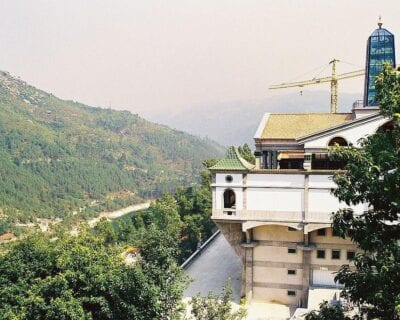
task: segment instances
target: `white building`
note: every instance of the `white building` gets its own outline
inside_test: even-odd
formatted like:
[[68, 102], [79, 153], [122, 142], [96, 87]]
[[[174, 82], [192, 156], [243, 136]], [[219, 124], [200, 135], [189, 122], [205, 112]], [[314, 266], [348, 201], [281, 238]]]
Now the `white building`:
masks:
[[[226, 157], [211, 168], [213, 175], [212, 191], [213, 195], [212, 217], [242, 260], [242, 292], [247, 298], [290, 305], [306, 306], [310, 288], [336, 288], [341, 286], [334, 281], [334, 272], [351, 259], [357, 249], [353, 243], [332, 234], [331, 223], [331, 214], [341, 208], [349, 207], [344, 203], [340, 203], [331, 192], [335, 185], [331, 178], [335, 171], [341, 168], [342, 164], [329, 160], [328, 156], [329, 146], [337, 144], [344, 146], [351, 145], [358, 146], [361, 138], [365, 137], [390, 124], [387, 119], [380, 115], [377, 108], [354, 108], [352, 113], [336, 114], [329, 113], [287, 114], [265, 114], [254, 137], [256, 150], [256, 165], [252, 165], [242, 158], [235, 147], [229, 148]], [[365, 204], [353, 208], [356, 213], [366, 210]]]
[[[394, 36], [379, 23], [379, 28], [374, 31], [368, 39], [364, 101], [362, 105], [354, 103], [352, 113], [265, 114], [254, 137], [256, 162], [253, 166], [240, 157], [237, 149], [230, 147], [225, 158], [210, 169], [213, 175], [212, 191], [213, 197], [212, 217], [242, 261], [242, 295], [252, 299], [308, 307], [308, 298], [336, 291], [317, 288], [340, 288], [340, 284], [334, 282], [334, 273], [344, 264], [348, 264], [358, 249], [352, 242], [334, 235], [331, 226], [332, 213], [349, 206], [340, 202], [331, 192], [336, 186], [332, 180], [334, 172], [343, 168], [344, 164], [330, 160], [328, 156], [329, 147], [338, 144], [344, 147], [351, 145], [360, 147], [360, 140], [382, 128], [387, 129], [393, 124], [379, 113], [375, 97], [376, 93], [374, 81], [385, 61], [395, 65]], [[368, 205], [353, 207], [355, 213], [362, 213]]]

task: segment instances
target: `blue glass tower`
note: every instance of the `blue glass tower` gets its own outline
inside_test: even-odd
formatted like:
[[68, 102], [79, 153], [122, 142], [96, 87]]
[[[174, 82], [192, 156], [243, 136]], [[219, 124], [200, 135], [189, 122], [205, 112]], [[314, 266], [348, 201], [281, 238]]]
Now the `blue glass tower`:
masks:
[[375, 81], [376, 76], [382, 71], [383, 65], [384, 62], [388, 62], [394, 67], [396, 63], [395, 60], [395, 50], [394, 35], [382, 27], [382, 22], [378, 23], [379, 28], [374, 31], [368, 39], [367, 45], [366, 64], [365, 86], [364, 91], [364, 107], [373, 106], [377, 106], [376, 98]]

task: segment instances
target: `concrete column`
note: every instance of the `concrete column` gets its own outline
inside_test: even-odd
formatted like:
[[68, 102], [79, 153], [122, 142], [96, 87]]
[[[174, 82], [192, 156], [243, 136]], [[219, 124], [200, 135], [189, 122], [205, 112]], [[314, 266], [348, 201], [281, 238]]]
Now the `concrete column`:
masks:
[[242, 183], [243, 189], [242, 187], [243, 195], [243, 209], [246, 210], [247, 208], [247, 174], [243, 174], [243, 179]]
[[307, 307], [308, 303], [308, 295], [310, 283], [311, 275], [311, 255], [312, 249], [309, 245], [309, 237], [308, 233], [304, 233], [304, 240], [302, 265], [303, 269], [302, 290], [302, 294], [301, 299], [302, 303], [302, 307]]
[[303, 204], [304, 208], [303, 215], [302, 220], [303, 218], [303, 222], [307, 222], [308, 218], [309, 204], [309, 175], [310, 174], [306, 173], [304, 179], [304, 200]]
[[250, 244], [252, 241], [252, 229], [247, 229], [245, 232], [246, 238], [246, 240], [245, 238], [247, 244]]
[[254, 247], [258, 244], [255, 242], [246, 243], [248, 242], [242, 244], [242, 247], [244, 247], [245, 251], [243, 262], [242, 281], [242, 296], [246, 297], [247, 301], [251, 300], [253, 296], [253, 251]]
[[212, 209], [217, 209], [216, 206], [216, 188], [214, 187], [212, 187]]
[[244, 249], [244, 254], [242, 258], [242, 265], [241, 282], [241, 292], [240, 296], [242, 297], [246, 297], [247, 288], [246, 287], [246, 258], [245, 251]]
[[253, 248], [249, 247], [251, 248], [246, 248], [245, 253], [246, 261], [245, 266], [246, 264], [246, 297], [249, 302], [252, 299], [253, 295]]

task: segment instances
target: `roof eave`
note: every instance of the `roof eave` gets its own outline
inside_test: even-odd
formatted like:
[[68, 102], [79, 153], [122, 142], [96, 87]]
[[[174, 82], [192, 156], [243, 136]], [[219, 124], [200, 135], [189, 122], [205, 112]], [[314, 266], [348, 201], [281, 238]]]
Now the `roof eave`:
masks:
[[236, 169], [220, 168], [209, 168], [208, 170], [215, 173], [220, 172], [225, 172], [223, 173], [229, 172], [246, 173], [251, 171], [254, 169]]
[[265, 113], [261, 121], [253, 138], [254, 140], [258, 139], [262, 139], [262, 135], [265, 127], [268, 121], [270, 114], [271, 113]]
[[[241, 156], [239, 152], [237, 147], [232, 146], [228, 148], [226, 156], [222, 159], [219, 160], [215, 165], [208, 169], [210, 170], [237, 171], [246, 171], [250, 170], [254, 168], [254, 165], [248, 162], [243, 158]], [[229, 163], [230, 159], [232, 160], [232, 158], [228, 158], [233, 155], [235, 160], [237, 161], [236, 164]], [[228, 164], [224, 163], [228, 160]], [[228, 166], [233, 165], [230, 167]]]
[[328, 128], [312, 133], [308, 135], [302, 136], [294, 139], [299, 143], [302, 143], [307, 142], [314, 139], [315, 138], [321, 136], [323, 136], [330, 132], [360, 123], [372, 121], [374, 119], [379, 117], [379, 116], [383, 117], [379, 112], [357, 119], [351, 120], [341, 124]]

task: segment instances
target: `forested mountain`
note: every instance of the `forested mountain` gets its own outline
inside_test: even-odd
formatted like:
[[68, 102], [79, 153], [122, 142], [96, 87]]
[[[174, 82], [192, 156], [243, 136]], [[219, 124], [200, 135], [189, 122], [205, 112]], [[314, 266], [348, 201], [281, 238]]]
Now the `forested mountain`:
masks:
[[147, 198], [158, 196], [166, 191], [173, 191], [178, 185], [193, 183], [201, 167], [202, 160], [221, 156], [223, 150], [216, 143], [149, 122], [136, 115], [126, 111], [119, 111], [90, 107], [76, 102], [62, 100], [50, 94], [35, 88], [5, 72], [0, 72], [0, 214], [2, 220], [26, 221], [34, 217], [63, 217], [74, 214], [87, 216], [104, 209], [110, 209]]

